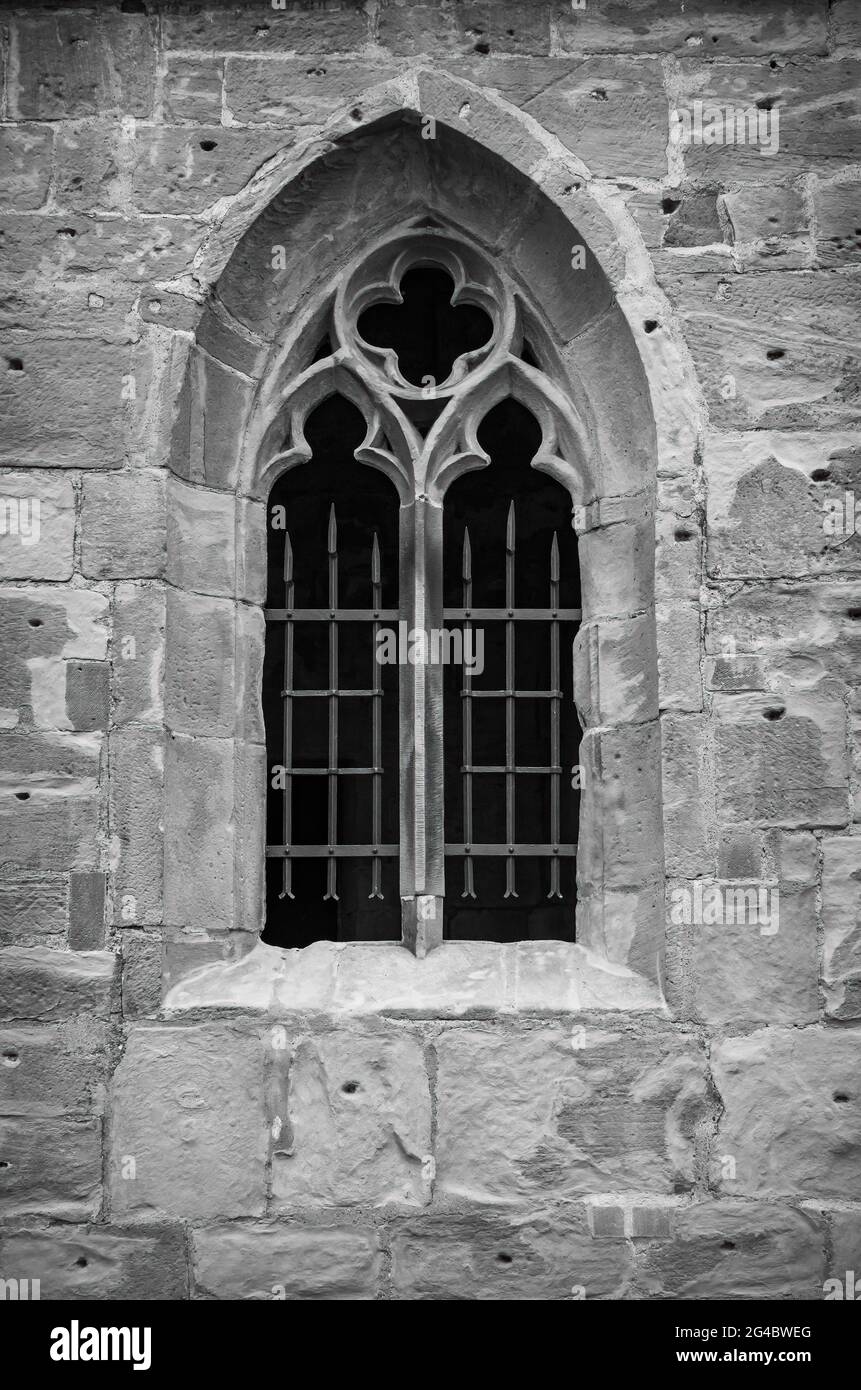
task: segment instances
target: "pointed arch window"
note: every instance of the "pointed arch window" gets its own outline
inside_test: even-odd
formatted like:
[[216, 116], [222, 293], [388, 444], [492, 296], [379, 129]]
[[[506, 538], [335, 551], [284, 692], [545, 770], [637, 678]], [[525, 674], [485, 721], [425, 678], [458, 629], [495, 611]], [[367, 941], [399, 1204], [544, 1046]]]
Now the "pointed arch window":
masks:
[[427, 224], [386, 238], [346, 272], [332, 302], [308, 322], [272, 385], [273, 415], [264, 442], [269, 498], [269, 574], [264, 699], [269, 769], [266, 941], [296, 946], [314, 939], [401, 939], [419, 955], [449, 939], [573, 938], [578, 799], [577, 754], [580, 730], [572, 692], [572, 642], [581, 616], [577, 548], [571, 517], [585, 441], [579, 419], [553, 378], [552, 351], [523, 297], [474, 245]]

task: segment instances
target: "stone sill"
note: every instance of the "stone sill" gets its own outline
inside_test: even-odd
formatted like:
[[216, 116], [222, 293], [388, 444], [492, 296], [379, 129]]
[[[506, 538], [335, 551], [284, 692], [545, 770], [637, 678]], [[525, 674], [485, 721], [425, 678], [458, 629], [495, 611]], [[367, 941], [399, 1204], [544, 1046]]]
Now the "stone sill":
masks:
[[380, 1015], [438, 1018], [574, 1014], [598, 1010], [667, 1010], [657, 985], [621, 966], [611, 964], [580, 945], [553, 941], [502, 944], [483, 942], [445, 943], [420, 960], [398, 943], [317, 943], [296, 951], [258, 943], [241, 961], [212, 963], [191, 973], [171, 987], [162, 1006], [168, 1015], [204, 1009], [231, 1009], [275, 1015], [302, 1012], [347, 1016]]

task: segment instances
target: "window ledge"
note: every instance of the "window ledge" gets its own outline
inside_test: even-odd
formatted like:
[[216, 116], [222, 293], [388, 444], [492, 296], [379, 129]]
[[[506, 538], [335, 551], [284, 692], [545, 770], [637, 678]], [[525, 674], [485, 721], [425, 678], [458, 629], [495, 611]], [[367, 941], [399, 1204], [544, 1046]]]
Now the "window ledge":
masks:
[[553, 941], [501, 944], [485, 942], [447, 942], [420, 960], [396, 943], [317, 943], [300, 950], [281, 949], [260, 942], [238, 962], [221, 962], [202, 967], [176, 983], [165, 996], [164, 1011], [173, 1015], [201, 1009], [232, 1009], [278, 1015], [299, 1011], [350, 1016], [385, 1014], [412, 1017], [453, 1018], [505, 1015], [555, 1015], [597, 1010], [666, 1010], [658, 986], [621, 966], [611, 964], [580, 945]]

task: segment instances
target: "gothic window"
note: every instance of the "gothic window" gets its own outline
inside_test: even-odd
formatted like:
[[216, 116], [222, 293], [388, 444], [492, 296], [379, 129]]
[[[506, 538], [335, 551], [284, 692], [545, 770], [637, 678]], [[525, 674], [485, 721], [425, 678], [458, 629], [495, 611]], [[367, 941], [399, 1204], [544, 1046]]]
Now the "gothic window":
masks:
[[387, 237], [343, 276], [338, 292], [303, 337], [304, 360], [294, 360], [269, 434], [268, 575], [264, 696], [269, 784], [267, 815], [267, 942], [297, 947], [315, 940], [403, 940], [420, 954], [445, 939], [573, 939], [580, 729], [572, 693], [572, 643], [580, 617], [579, 565], [572, 523], [573, 461], [584, 448], [578, 420], [543, 361], [541, 327], [515, 288], [476, 248], [431, 224]]

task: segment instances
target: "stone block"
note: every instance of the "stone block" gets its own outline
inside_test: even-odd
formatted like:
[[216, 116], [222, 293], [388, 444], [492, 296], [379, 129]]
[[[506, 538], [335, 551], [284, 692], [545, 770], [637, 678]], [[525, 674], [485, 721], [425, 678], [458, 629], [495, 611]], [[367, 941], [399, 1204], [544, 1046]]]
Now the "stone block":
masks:
[[173, 735], [168, 739], [166, 763], [165, 875], [165, 921], [171, 925], [206, 931], [225, 930], [233, 926], [234, 900], [234, 749], [232, 740]]
[[609, 1246], [592, 1239], [583, 1206], [576, 1205], [524, 1219], [507, 1213], [433, 1214], [396, 1228], [392, 1238], [392, 1275], [395, 1297], [405, 1300], [461, 1300], [476, 1301], [569, 1300], [573, 1297], [594, 1300], [622, 1298], [630, 1284], [632, 1255], [623, 1244]]
[[105, 944], [105, 873], [98, 871], [71, 872], [69, 882], [69, 946], [76, 951], [91, 951], [103, 949]]
[[354, 1204], [420, 1206], [430, 1201], [430, 1149], [431, 1101], [422, 1048], [418, 1040], [395, 1031], [360, 1034], [346, 1032], [299, 1040], [293, 1052], [272, 1050], [272, 1058], [280, 1073], [277, 1123], [272, 1172], [272, 1197], [276, 1213], [303, 1206], [349, 1206]]
[[163, 41], [167, 50], [200, 50], [206, 52], [241, 51], [258, 52], [263, 42], [267, 51], [328, 55], [335, 52], [351, 53], [365, 42], [368, 36], [368, 20], [362, 10], [354, 6], [328, 5], [309, 8], [300, 0], [287, 0], [283, 8], [267, 10], [265, 16], [236, 4], [209, 10], [167, 12], [163, 18]]
[[741, 1037], [718, 1041], [712, 1048], [713, 1073], [724, 1107], [715, 1144], [715, 1158], [732, 1157], [734, 1178], [723, 1178], [723, 1189], [732, 1195], [775, 1196], [779, 1194], [855, 1199], [861, 1136], [861, 1103], [857, 1083], [861, 1054], [861, 1037], [848, 1031], [810, 1027], [802, 1029], [766, 1028]]
[[219, 123], [221, 119], [223, 63], [216, 58], [170, 53], [166, 54], [166, 68], [162, 81], [162, 117], [167, 125], [186, 121], [201, 124]]
[[78, 732], [93, 732], [106, 730], [109, 722], [109, 667], [107, 662], [77, 661], [65, 662], [66, 694], [66, 713], [72, 729]]
[[455, 8], [443, 10], [427, 0], [412, 0], [407, 4], [386, 6], [379, 14], [378, 42], [393, 54], [415, 56], [423, 53], [436, 58], [442, 55], [498, 54], [548, 54], [550, 50], [550, 6], [546, 0], [525, 7], [514, 0], [469, 0]]
[[827, 837], [822, 842], [823, 863], [822, 882], [822, 915], [824, 931], [823, 981], [826, 997], [826, 1012], [831, 1017], [842, 1020], [858, 1020], [861, 1016], [861, 836]]
[[698, 51], [709, 58], [742, 55], [770, 57], [774, 54], [826, 54], [828, 47], [828, 14], [819, 0], [787, 0], [778, 9], [754, 9], [744, 0], [703, 0], [693, 11], [683, 10], [671, 0], [629, 0], [621, 10], [589, 3], [575, 10], [566, 0], [555, 0], [554, 17], [561, 51], [576, 53], [616, 52], [647, 53]]
[[8, 360], [22, 365], [14, 369], [4, 368], [0, 393], [0, 464], [12, 467], [68, 467], [92, 469], [120, 467], [123, 457], [122, 353], [115, 344], [91, 338], [55, 337], [10, 331], [5, 335], [4, 348]]
[[114, 591], [112, 657], [114, 704], [114, 722], [118, 727], [130, 724], [160, 725], [164, 718], [164, 670], [166, 603], [164, 586], [157, 583], [124, 582], [117, 584]]
[[3, 950], [0, 977], [0, 1021], [13, 1023], [56, 1022], [88, 1015], [106, 1021], [110, 1015], [114, 989], [116, 958], [112, 952], [70, 953], [41, 946], [29, 947], [8, 947]]
[[506, 1027], [448, 1027], [438, 1038], [436, 1193], [480, 1204], [501, 1202], [513, 1208], [532, 1207], [545, 1200], [566, 1201], [597, 1191], [645, 1190], [656, 1193], [687, 1189], [692, 1183], [694, 1134], [708, 1104], [704, 1064], [695, 1041], [660, 1030], [588, 1025], [573, 1034], [553, 1025], [524, 1031]]
[[58, 1226], [10, 1229], [0, 1234], [0, 1267], [4, 1272], [19, 1271], [18, 1278], [39, 1279], [41, 1301], [178, 1301], [188, 1296], [184, 1230], [179, 1223], [171, 1226], [155, 1226], [136, 1231], [112, 1226]]
[[165, 574], [166, 562], [165, 475], [135, 470], [105, 475], [89, 475], [84, 482], [82, 516], [82, 571], [88, 578], [98, 579], [160, 578]]
[[90, 869], [97, 863], [100, 804], [97, 796], [73, 784], [58, 796], [51, 787], [35, 787], [21, 797], [6, 791], [0, 792], [0, 873], [6, 876], [24, 871], [35, 874], [65, 872], [71, 869]]
[[98, 15], [70, 13], [24, 15], [16, 19], [12, 35], [15, 78], [10, 94], [10, 115], [23, 120], [51, 120], [100, 115], [107, 110], [138, 117], [151, 116], [155, 76], [155, 43], [150, 21], [143, 15], [130, 15], [107, 11]]
[[122, 1006], [123, 1016], [126, 1021], [155, 1016], [160, 1011], [162, 978], [163, 948], [161, 938], [157, 934], [136, 930], [124, 931], [122, 942]]
[[82, 1119], [103, 1113], [108, 1061], [106, 1026], [87, 1018], [54, 1025], [0, 1026], [0, 1116], [65, 1117]]
[[232, 597], [236, 592], [235, 502], [233, 496], [190, 485], [172, 476], [168, 480], [167, 505], [167, 573], [169, 581], [178, 588], [196, 593]]
[[0, 579], [69, 580], [74, 568], [75, 494], [71, 480], [64, 476], [29, 470], [23, 472], [11, 472], [0, 475]]
[[235, 726], [234, 663], [235, 639], [235, 605], [229, 600], [191, 594], [169, 589], [167, 599], [167, 644], [165, 714], [168, 728], [177, 733], [207, 735], [224, 738], [233, 734]]
[[858, 213], [859, 201], [859, 186], [857, 182], [818, 184], [814, 197], [816, 221], [816, 252], [819, 265], [828, 268], [857, 264], [861, 258], [861, 232]]
[[101, 1200], [102, 1149], [102, 1123], [100, 1119], [83, 1122], [28, 1117], [0, 1118], [0, 1217], [35, 1214], [71, 1221], [92, 1220], [98, 1213]]
[[51, 166], [52, 132], [49, 128], [5, 126], [0, 134], [0, 189], [4, 206], [22, 210], [35, 210], [43, 205], [47, 193]]
[[821, 1298], [825, 1240], [822, 1220], [816, 1214], [789, 1206], [726, 1200], [694, 1203], [676, 1210], [672, 1238], [666, 1243], [650, 1245], [645, 1252], [638, 1271], [637, 1286], [648, 1299], [748, 1301]]
[[263, 1111], [263, 1056], [258, 1036], [229, 1024], [213, 1023], [190, 1028], [139, 1027], [132, 1030], [113, 1080], [111, 1184], [113, 1218], [152, 1219], [162, 1213], [190, 1220], [262, 1215], [265, 1196], [266, 1124]]
[[66, 883], [64, 879], [10, 882], [0, 885], [0, 944], [26, 944], [34, 937], [65, 934], [69, 918], [67, 901], [68, 895]]
[[374, 1298], [383, 1262], [376, 1233], [352, 1226], [293, 1226], [276, 1222], [259, 1222], [241, 1226], [217, 1226], [195, 1230], [192, 1234], [196, 1295], [225, 1300], [368, 1300]]
[[356, 105], [367, 90], [388, 80], [394, 74], [390, 64], [353, 57], [349, 60], [329, 59], [328, 54], [325, 63], [313, 64], [302, 58], [268, 59], [228, 57], [225, 64], [225, 103], [235, 122], [241, 125], [282, 125], [292, 132], [322, 125], [333, 116]]
[[163, 734], [159, 731], [128, 726], [111, 734], [111, 755], [110, 816], [115, 855], [113, 906], [115, 924], [147, 925], [161, 922], [163, 913], [165, 745]]
[[172, 213], [182, 216], [199, 214], [219, 200], [237, 194], [258, 169], [292, 141], [288, 133], [264, 128], [256, 130], [229, 128], [216, 124], [211, 126], [141, 127], [137, 133], [133, 151], [132, 198], [137, 209], [144, 214]]

